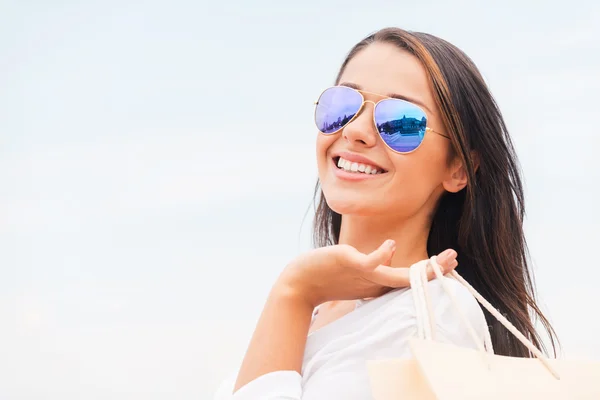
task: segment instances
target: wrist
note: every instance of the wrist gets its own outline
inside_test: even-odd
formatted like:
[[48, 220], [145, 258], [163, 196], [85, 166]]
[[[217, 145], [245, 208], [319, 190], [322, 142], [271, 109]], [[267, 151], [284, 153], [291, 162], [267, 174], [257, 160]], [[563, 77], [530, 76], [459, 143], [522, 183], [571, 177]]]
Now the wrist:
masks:
[[293, 264], [289, 264], [284, 270], [274, 285], [271, 294], [282, 300], [298, 303], [311, 308], [312, 310], [322, 302], [315, 295], [315, 291], [307, 281], [302, 276], [300, 266]]
[[273, 287], [269, 295], [270, 300], [278, 304], [284, 304], [288, 305], [312, 315], [312, 313], [317, 304], [311, 299], [305, 295], [303, 291], [301, 291], [294, 287], [278, 281]]

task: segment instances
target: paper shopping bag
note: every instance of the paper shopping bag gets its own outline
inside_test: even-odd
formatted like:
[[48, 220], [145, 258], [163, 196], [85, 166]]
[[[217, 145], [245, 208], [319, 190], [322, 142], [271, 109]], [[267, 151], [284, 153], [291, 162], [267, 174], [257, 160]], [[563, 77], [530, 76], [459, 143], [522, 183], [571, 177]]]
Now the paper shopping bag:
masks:
[[411, 339], [410, 346], [413, 358], [408, 360], [377, 360], [368, 363], [368, 371], [374, 400], [468, 400], [472, 399], [503, 400], [530, 400], [534, 399], [553, 400], [600, 400], [600, 363], [583, 361], [549, 360], [559, 377], [552, 375], [540, 361], [534, 358], [524, 358], [490, 355], [479, 351], [417, 338]]
[[[427, 289], [426, 263], [420, 263], [410, 266], [411, 287], [416, 308], [418, 336], [409, 341], [412, 358], [369, 361], [367, 367], [374, 400], [533, 400], [600, 400], [600, 362], [548, 359], [499, 312], [454, 271], [448, 275], [464, 285], [477, 300], [534, 354], [537, 358], [523, 358], [494, 355], [488, 331], [485, 346], [479, 345], [480, 351], [433, 341], [434, 320]], [[434, 256], [429, 261], [438, 278], [444, 278]], [[442, 280], [442, 285], [447, 295], [452, 298], [454, 306], [458, 307], [451, 290]], [[469, 329], [473, 337], [474, 331]]]

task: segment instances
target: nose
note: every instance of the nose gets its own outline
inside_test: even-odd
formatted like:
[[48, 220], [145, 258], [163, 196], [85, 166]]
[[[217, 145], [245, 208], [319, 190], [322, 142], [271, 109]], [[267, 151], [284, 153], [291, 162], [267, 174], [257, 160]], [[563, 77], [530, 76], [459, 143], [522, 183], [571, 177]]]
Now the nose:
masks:
[[[374, 120], [373, 116], [375, 103], [369, 100], [366, 100], [358, 115], [349, 123], [345, 126], [342, 132], [342, 137], [352, 145], [359, 145], [365, 147], [372, 147], [376, 145], [377, 141], [377, 133], [374, 124]], [[371, 105], [367, 105], [367, 103], [371, 103]]]

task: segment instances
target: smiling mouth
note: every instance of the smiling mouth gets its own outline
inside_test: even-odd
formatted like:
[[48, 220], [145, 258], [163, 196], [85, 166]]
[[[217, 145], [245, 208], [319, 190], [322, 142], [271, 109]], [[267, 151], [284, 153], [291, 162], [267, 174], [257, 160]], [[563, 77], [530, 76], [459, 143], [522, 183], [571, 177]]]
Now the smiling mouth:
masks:
[[338, 156], [333, 158], [333, 160], [338, 169], [343, 170], [347, 172], [361, 174], [369, 174], [373, 175], [386, 173], [387, 171], [377, 167], [367, 164], [352, 162], [343, 158]]

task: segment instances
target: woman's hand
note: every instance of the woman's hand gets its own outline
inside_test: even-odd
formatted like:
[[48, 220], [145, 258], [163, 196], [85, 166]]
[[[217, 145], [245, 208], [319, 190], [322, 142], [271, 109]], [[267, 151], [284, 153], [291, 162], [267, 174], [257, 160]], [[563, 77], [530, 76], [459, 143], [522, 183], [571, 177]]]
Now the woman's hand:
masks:
[[[275, 288], [286, 292], [290, 292], [304, 300], [313, 307], [328, 301], [337, 300], [348, 300], [380, 296], [393, 288], [409, 287], [409, 268], [395, 268], [388, 266], [395, 251], [395, 244], [393, 240], [387, 240], [376, 250], [369, 254], [362, 253], [350, 245], [335, 245], [316, 249], [299, 256], [288, 265], [276, 283]], [[456, 258], [457, 254], [454, 250], [448, 249], [439, 255], [437, 260], [445, 275], [457, 266]], [[433, 279], [435, 275], [432, 270], [428, 268], [428, 279]]]

